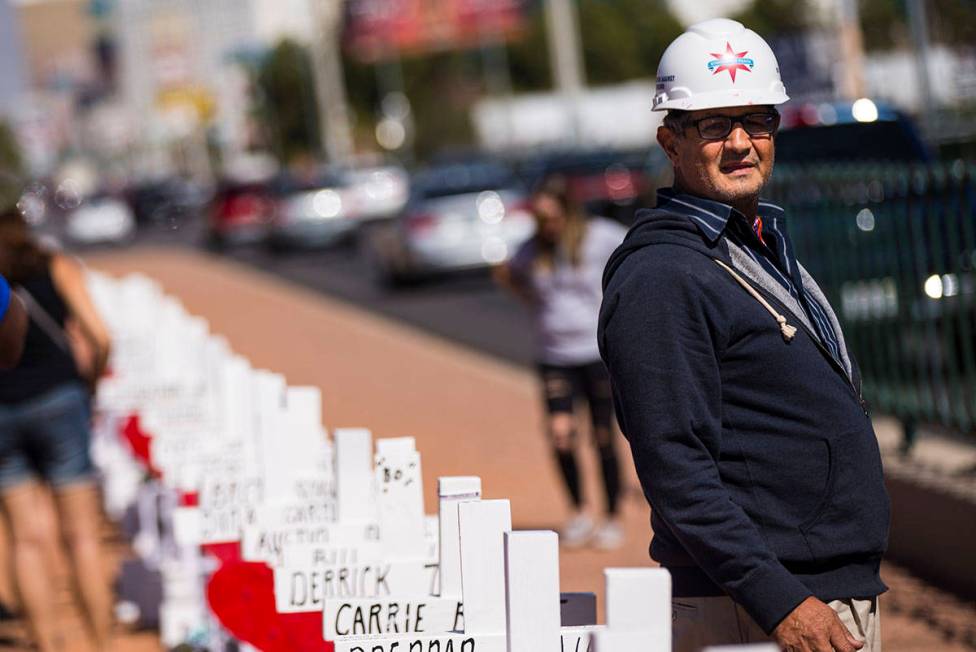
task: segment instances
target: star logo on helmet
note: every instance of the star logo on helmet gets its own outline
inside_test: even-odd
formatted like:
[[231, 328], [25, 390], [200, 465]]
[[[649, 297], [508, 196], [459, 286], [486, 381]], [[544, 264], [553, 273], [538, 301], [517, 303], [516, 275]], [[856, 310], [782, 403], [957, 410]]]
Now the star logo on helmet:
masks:
[[746, 57], [748, 51], [735, 52], [729, 42], [727, 42], [725, 53], [710, 53], [715, 59], [708, 62], [708, 69], [715, 75], [723, 71], [728, 71], [731, 77], [732, 83], [735, 83], [737, 71], [742, 70], [746, 72], [751, 72], [754, 65], [754, 60]]

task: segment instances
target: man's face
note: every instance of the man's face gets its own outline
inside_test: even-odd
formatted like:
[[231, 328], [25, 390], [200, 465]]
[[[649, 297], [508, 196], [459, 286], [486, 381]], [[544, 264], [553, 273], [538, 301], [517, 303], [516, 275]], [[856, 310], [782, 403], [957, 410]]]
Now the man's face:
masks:
[[676, 184], [691, 194], [733, 205], [756, 198], [771, 175], [774, 161], [774, 140], [772, 134], [750, 136], [740, 123], [734, 123], [731, 132], [724, 138], [711, 140], [702, 138], [695, 126], [699, 120], [712, 116], [729, 116], [736, 118], [752, 113], [772, 111], [772, 107], [749, 106], [700, 110], [688, 113], [685, 127], [679, 135], [662, 126], [658, 132], [658, 140], [671, 161], [675, 171]]

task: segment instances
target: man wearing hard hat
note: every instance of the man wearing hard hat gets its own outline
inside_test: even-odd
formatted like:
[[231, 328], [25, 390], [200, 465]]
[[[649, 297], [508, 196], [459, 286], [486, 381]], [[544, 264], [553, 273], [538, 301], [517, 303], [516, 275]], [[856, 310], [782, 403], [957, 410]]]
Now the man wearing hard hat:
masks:
[[602, 355], [611, 373], [621, 429], [629, 440], [643, 489], [652, 509], [652, 557], [672, 572], [675, 651], [696, 651], [704, 646], [774, 640], [789, 651], [881, 650], [877, 596], [886, 590], [878, 571], [887, 543], [889, 507], [876, 438], [861, 393], [861, 378], [837, 319], [824, 294], [794, 256], [784, 210], [759, 198], [772, 173], [779, 105], [788, 100], [774, 54], [762, 38], [735, 21], [717, 19], [692, 26], [669, 46], [660, 63], [653, 109], [668, 112], [657, 138], [674, 167], [674, 187], [659, 191], [657, 207], [642, 213], [606, 267], [599, 337]]

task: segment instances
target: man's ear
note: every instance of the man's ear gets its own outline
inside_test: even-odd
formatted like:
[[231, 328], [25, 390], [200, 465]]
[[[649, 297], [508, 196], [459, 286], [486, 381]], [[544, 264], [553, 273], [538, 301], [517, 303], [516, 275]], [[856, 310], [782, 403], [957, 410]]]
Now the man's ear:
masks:
[[657, 141], [669, 159], [672, 165], [676, 165], [678, 160], [677, 144], [678, 136], [670, 129], [663, 125], [660, 125], [657, 131]]

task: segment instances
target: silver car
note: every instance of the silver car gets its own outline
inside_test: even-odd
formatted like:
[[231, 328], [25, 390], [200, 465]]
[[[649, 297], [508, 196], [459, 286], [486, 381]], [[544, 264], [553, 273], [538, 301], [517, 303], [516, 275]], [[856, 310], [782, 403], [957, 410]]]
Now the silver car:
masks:
[[509, 169], [501, 164], [480, 162], [446, 165], [429, 169], [415, 176], [412, 184], [411, 199], [399, 217], [381, 228], [372, 228], [366, 239], [367, 252], [381, 281], [391, 285], [397, 285], [454, 272], [488, 267], [506, 261], [518, 246], [534, 233], [534, 220], [528, 208], [528, 196]]
[[267, 234], [267, 243], [275, 250], [319, 248], [331, 245], [351, 236], [357, 227], [351, 208], [351, 197], [348, 186], [339, 175], [328, 173], [318, 173], [309, 177], [282, 176], [273, 185], [272, 193], [275, 198], [275, 210]]

